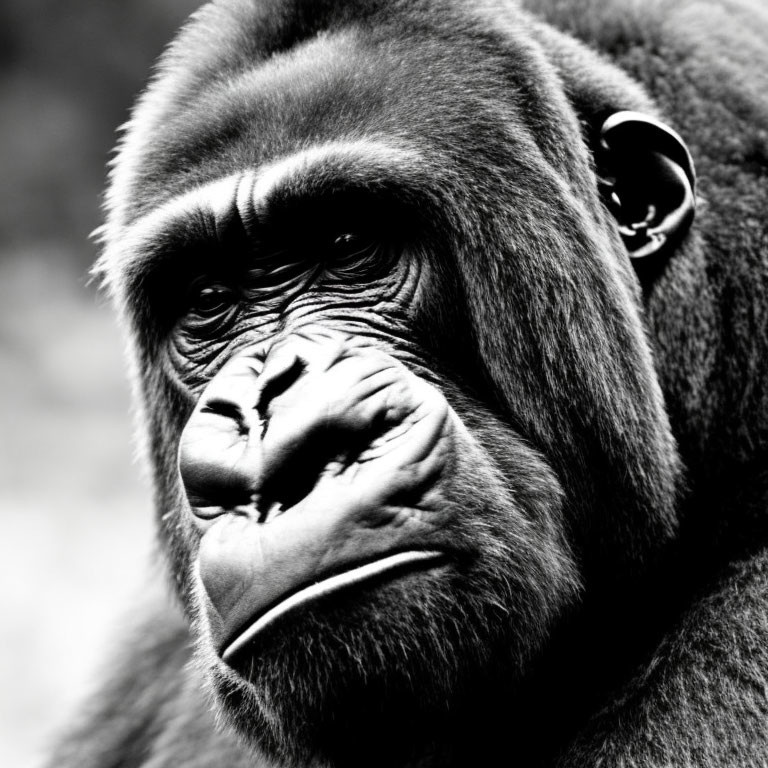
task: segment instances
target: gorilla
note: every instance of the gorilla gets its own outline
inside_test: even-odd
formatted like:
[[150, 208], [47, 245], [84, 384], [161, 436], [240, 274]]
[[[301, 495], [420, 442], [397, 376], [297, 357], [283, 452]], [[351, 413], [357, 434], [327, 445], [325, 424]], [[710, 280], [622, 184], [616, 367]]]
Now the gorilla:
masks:
[[160, 544], [176, 600], [168, 604], [152, 587], [96, 698], [49, 763], [58, 768], [433, 766], [765, 766], [768, 756], [768, 13], [757, 0], [601, 0], [218, 0], [199, 9], [166, 52], [124, 130], [111, 172], [97, 273], [111, 295], [127, 331], [147, 459], [154, 481]]

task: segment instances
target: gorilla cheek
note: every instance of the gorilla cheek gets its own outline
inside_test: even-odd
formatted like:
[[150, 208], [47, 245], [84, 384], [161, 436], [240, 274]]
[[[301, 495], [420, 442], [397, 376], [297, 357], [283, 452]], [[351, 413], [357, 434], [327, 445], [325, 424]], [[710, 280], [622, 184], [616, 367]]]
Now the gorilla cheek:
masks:
[[205, 591], [210, 638], [218, 654], [235, 667], [254, 637], [280, 618], [329, 594], [359, 584], [443, 565], [454, 547], [446, 533], [456, 508], [444, 497], [445, 476], [453, 466], [457, 441], [464, 439], [464, 429], [440, 393], [387, 355], [374, 350], [354, 348], [342, 339], [324, 333], [289, 337], [262, 359], [245, 354], [230, 361], [204, 391], [181, 438], [179, 460], [181, 475], [196, 525], [202, 534], [197, 564], [198, 574]]

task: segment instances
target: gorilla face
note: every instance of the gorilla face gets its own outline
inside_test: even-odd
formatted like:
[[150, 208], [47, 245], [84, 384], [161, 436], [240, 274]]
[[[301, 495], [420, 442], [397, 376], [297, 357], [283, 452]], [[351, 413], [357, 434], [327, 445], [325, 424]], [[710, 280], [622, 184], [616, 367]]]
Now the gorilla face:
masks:
[[325, 7], [303, 18], [303, 31], [260, 18], [265, 11], [228, 3], [206, 8], [176, 42], [130, 125], [113, 175], [102, 270], [132, 327], [162, 531], [178, 589], [193, 624], [199, 656], [225, 719], [270, 756], [299, 764], [354, 761], [361, 744], [376, 744], [383, 763], [451, 740], [451, 722], [495, 687], [512, 697], [558, 624], [600, 580], [633, 578], [674, 529], [675, 453], [640, 320], [635, 284], [617, 225], [600, 201], [592, 149], [581, 135], [580, 116], [522, 13], [514, 13], [503, 32], [489, 29], [482, 14], [409, 11]]

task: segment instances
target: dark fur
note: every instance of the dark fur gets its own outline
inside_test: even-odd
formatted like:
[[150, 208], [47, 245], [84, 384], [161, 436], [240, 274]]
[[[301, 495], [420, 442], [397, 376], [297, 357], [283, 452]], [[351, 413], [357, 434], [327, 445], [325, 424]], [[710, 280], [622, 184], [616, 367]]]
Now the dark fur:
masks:
[[[768, 553], [766, 446], [768, 442], [768, 231], [768, 13], [755, 3], [713, 2], [707, 24], [697, 16], [702, 3], [658, 2], [650, 10], [619, 2], [530, 2], [529, 6], [554, 27], [536, 23], [511, 3], [444, 3], [228, 2], [205, 8], [174, 44], [129, 125], [110, 188], [102, 271], [132, 332], [137, 380], [143, 400], [163, 540], [186, 611], [195, 617], [188, 588], [192, 536], [177, 511], [184, 506], [176, 474], [176, 444], [194, 394], [220, 363], [185, 378], [169, 362], [147, 273], [164, 269], [152, 248], [125, 235], [141, 216], [197, 185], [325, 140], [418, 135], [421, 163], [398, 165], [396, 182], [434, 224], [432, 247], [443, 256], [415, 333], [423, 332], [414, 365], [444, 384], [449, 399], [535, 520], [530, 541], [548, 549], [552, 569], [543, 575], [517, 562], [508, 609], [515, 618], [520, 654], [491, 649], [496, 658], [472, 681], [460, 672], [483, 631], [480, 598], [463, 606], [480, 623], [464, 626], [468, 641], [445, 631], [458, 614], [447, 603], [439, 609], [448, 622], [425, 628], [445, 633], [433, 643], [443, 678], [421, 692], [426, 702], [461, 684], [446, 714], [417, 700], [390, 731], [366, 746], [342, 726], [356, 704], [336, 701], [341, 724], [328, 720], [320, 752], [355, 764], [356, 749], [371, 749], [368, 765], [420, 751], [420, 765], [493, 764], [500, 748], [507, 764], [581, 766], [760, 766], [768, 762]], [[191, 656], [189, 631], [174, 609], [154, 609], [81, 729], [66, 743], [51, 765], [94, 766], [252, 765], [261, 761], [228, 730], [216, 731]], [[697, 163], [702, 201], [694, 230], [663, 268], [634, 277], [598, 195], [589, 155], [604, 117], [622, 108], [660, 113], [686, 137]], [[277, 692], [296, 666], [283, 712], [316, 696], [320, 679], [334, 679], [342, 650], [312, 661], [291, 648], [275, 671]], [[338, 629], [338, 644], [393, 659], [410, 639], [395, 605], [373, 642]], [[291, 70], [279, 80], [259, 81], [257, 63], [312, 50], [313, 92]], [[489, 520], [499, 546], [486, 545], [487, 568], [502, 568], [506, 534], [500, 520]], [[557, 617], [526, 613], [513, 596], [537, 592]], [[655, 382], [639, 322], [641, 302], [665, 404]], [[508, 456], [510, 427], [536, 450]], [[565, 30], [608, 54], [619, 70], [555, 29]], [[262, 744], [287, 759], [293, 755], [290, 730], [280, 743]], [[317, 624], [317, 638], [335, 644], [332, 617]], [[310, 186], [359, 169], [326, 167]], [[402, 661], [406, 674], [429, 678], [406, 653]], [[541, 500], [562, 482], [563, 506]], [[684, 483], [666, 417], [683, 458]], [[396, 627], [407, 636], [391, 643], [386, 632]], [[386, 40], [381, 60], [365, 54]], [[532, 457], [547, 457], [537, 479]]]

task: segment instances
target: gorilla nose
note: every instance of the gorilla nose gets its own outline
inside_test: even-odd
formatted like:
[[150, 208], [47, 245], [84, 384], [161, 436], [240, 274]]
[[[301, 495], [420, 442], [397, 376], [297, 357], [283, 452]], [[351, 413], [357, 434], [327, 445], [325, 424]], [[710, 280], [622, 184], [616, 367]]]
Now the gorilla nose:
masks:
[[283, 425], [283, 440], [264, 441], [274, 409], [273, 402], [284, 395], [302, 373], [305, 362], [296, 353], [286, 354], [285, 347], [275, 347], [273, 353], [265, 358], [259, 352], [241, 355], [229, 361], [206, 388], [182, 435], [179, 456], [179, 469], [186, 493], [195, 516], [202, 521], [213, 519], [229, 511], [249, 512], [262, 521], [294, 503], [310, 490], [313, 465], [319, 473], [321, 452], [315, 444], [316, 425], [306, 420], [302, 423], [294, 418], [288, 432]]
[[[343, 335], [304, 331], [273, 345], [266, 354], [263, 347], [241, 354], [227, 363], [206, 388], [183, 432], [180, 443], [179, 470], [195, 518], [202, 524], [230, 511], [248, 514], [263, 522], [305, 498], [323, 471], [348, 460], [362, 445], [377, 421], [375, 396], [392, 383], [393, 359], [369, 349], [360, 357], [361, 346]], [[376, 381], [372, 387], [363, 383], [372, 375]]]
[[354, 339], [327, 331], [294, 333], [268, 350], [254, 349], [230, 360], [207, 386], [181, 436], [179, 462], [181, 478], [196, 520], [206, 530], [210, 521], [232, 511], [263, 522], [295, 506], [312, 493], [332, 484], [338, 494], [354, 488], [353, 506], [379, 506], [386, 501], [402, 504], [401, 494], [418, 496], [446, 460], [447, 432], [452, 433], [447, 404], [441, 394], [388, 355]]

